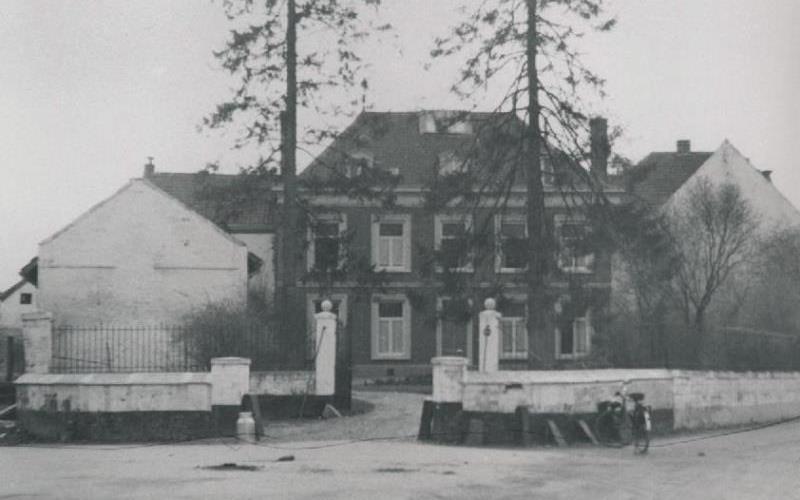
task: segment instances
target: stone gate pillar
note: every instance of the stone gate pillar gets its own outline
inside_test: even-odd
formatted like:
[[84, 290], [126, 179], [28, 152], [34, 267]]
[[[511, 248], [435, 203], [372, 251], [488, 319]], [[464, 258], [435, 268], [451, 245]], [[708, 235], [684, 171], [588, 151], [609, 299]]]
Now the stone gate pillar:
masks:
[[479, 370], [483, 372], [493, 372], [498, 371], [499, 367], [500, 339], [500, 319], [502, 316], [496, 309], [496, 301], [492, 298], [487, 298], [484, 303], [485, 310], [479, 313], [479, 358], [478, 362]]
[[315, 314], [315, 334], [314, 338], [315, 346], [315, 395], [332, 396], [335, 392], [337, 315], [332, 312], [332, 302], [325, 299], [321, 304], [322, 312]]
[[25, 373], [39, 373], [41, 374], [49, 372], [52, 358], [52, 327], [53, 317], [51, 313], [38, 311], [36, 312], [26, 313], [22, 314], [23, 330], [23, 342], [25, 357]]

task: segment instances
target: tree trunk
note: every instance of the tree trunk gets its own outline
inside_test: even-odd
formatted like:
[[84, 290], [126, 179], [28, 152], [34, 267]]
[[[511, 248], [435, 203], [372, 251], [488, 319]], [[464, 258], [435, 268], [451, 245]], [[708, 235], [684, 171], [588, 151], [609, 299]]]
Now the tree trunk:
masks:
[[542, 365], [544, 349], [546, 345], [545, 328], [546, 323], [545, 312], [545, 287], [547, 240], [547, 233], [545, 225], [543, 188], [541, 174], [541, 155], [538, 90], [539, 86], [536, 63], [537, 51], [536, 0], [526, 0], [528, 12], [528, 30], [526, 47], [528, 87], [528, 115], [526, 179], [527, 183], [526, 214], [528, 233], [528, 284], [527, 307], [528, 363], [531, 368]]
[[281, 279], [279, 290], [284, 339], [289, 339], [301, 334], [297, 320], [298, 314], [295, 310], [298, 305], [295, 294], [297, 275], [297, 252], [303, 247], [298, 237], [302, 228], [298, 227], [297, 212], [296, 152], [297, 114], [297, 91], [296, 68], [297, 63], [296, 40], [296, 20], [295, 0], [287, 0], [286, 64], [287, 72], [287, 82], [284, 111], [281, 122], [282, 141], [281, 158], [281, 174], [283, 186], [283, 203], [279, 268]]

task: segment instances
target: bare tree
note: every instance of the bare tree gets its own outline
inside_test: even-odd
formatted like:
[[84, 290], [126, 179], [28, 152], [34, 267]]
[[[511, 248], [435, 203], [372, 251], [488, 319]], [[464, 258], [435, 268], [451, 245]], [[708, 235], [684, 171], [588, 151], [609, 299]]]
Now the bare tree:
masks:
[[[498, 181], [498, 172], [474, 173], [476, 180], [468, 185], [482, 185], [477, 190], [484, 198], [507, 199], [514, 179], [524, 179], [527, 234], [526, 241], [528, 306], [529, 366], [539, 364], [534, 352], [542, 349], [546, 327], [544, 311], [548, 310], [546, 296], [546, 280], [556, 245], [545, 215], [544, 187], [545, 165], [567, 164], [574, 167], [566, 178], [572, 187], [577, 178], [593, 192], [603, 194], [596, 179], [591, 177], [583, 166], [587, 161], [587, 116], [581, 109], [584, 103], [579, 89], [586, 87], [602, 93], [603, 80], [583, 64], [575, 42], [587, 29], [610, 30], [615, 20], [605, 18], [602, 0], [496, 0], [483, 2], [450, 30], [449, 34], [437, 40], [431, 55], [435, 58], [465, 54], [465, 59], [459, 79], [452, 89], [467, 100], [490, 85], [503, 85], [507, 90], [496, 110], [507, 110], [512, 119], [520, 119], [524, 125], [520, 130], [516, 160], [500, 163], [508, 166]], [[475, 196], [464, 197], [462, 191], [461, 202], [479, 205], [486, 202]], [[489, 203], [502, 211], [506, 203]]]
[[707, 311], [721, 288], [729, 283], [733, 274], [748, 265], [758, 244], [757, 227], [757, 218], [735, 184], [727, 183], [716, 186], [707, 178], [700, 178], [689, 190], [681, 205], [669, 207], [667, 216], [674, 247], [679, 257], [674, 285], [680, 308], [687, 326], [691, 328], [698, 346], [702, 346], [705, 334]]
[[[338, 94], [348, 96], [343, 100], [330, 97], [337, 89], [367, 88], [367, 81], [362, 76], [364, 64], [357, 52], [357, 44], [374, 31], [388, 29], [388, 25], [378, 26], [365, 17], [365, 7], [377, 7], [381, 0], [363, 0], [355, 2], [340, 2], [336, 0], [267, 0], [261, 3], [250, 0], [226, 0], [224, 4], [228, 18], [236, 24], [225, 47], [215, 54], [223, 67], [239, 81], [230, 99], [217, 105], [216, 109], [205, 121], [206, 127], [217, 128], [239, 124], [241, 132], [236, 148], [254, 144], [259, 148], [260, 158], [242, 171], [246, 175], [273, 180], [279, 167], [283, 186], [282, 221], [279, 239], [277, 277], [278, 295], [283, 301], [284, 310], [289, 311], [295, 300], [294, 293], [303, 246], [300, 232], [296, 230], [299, 220], [296, 154], [300, 144], [316, 144], [333, 136], [335, 129], [330, 125], [298, 127], [298, 107], [315, 115], [314, 123], [325, 123], [325, 116], [340, 114], [360, 101], [347, 92]], [[285, 328], [291, 332], [295, 315], [289, 313]]]

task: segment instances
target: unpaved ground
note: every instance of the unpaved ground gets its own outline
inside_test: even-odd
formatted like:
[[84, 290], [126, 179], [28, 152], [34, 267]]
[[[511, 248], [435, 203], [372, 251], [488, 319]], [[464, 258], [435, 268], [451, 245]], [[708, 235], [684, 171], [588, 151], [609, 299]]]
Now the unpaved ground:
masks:
[[374, 406], [369, 412], [339, 419], [310, 421], [306, 420], [292, 421], [266, 422], [265, 433], [271, 441], [344, 440], [412, 437], [417, 435], [424, 394], [381, 392], [354, 392], [353, 397]]
[[[223, 443], [144, 446], [44, 446], [0, 448], [0, 498], [225, 498], [402, 499], [435, 498], [483, 499], [493, 498], [526, 499], [800, 499], [800, 421], [723, 436], [712, 434], [675, 437], [656, 441], [650, 455], [636, 458], [629, 449], [488, 449], [421, 444], [411, 440], [382, 440], [354, 441], [358, 432], [366, 439], [389, 433], [382, 426], [395, 421], [413, 434], [420, 408], [406, 407], [387, 394], [382, 408], [383, 392], [365, 396], [377, 403], [377, 412], [334, 422], [272, 426], [270, 433], [280, 437], [253, 445]], [[254, 471], [210, 470], [203, 468], [227, 462], [256, 466]], [[340, 431], [349, 432], [352, 440], [318, 441], [313, 439]], [[293, 454], [294, 461], [277, 462], [278, 457]], [[399, 409], [401, 416], [393, 416], [389, 408]]]

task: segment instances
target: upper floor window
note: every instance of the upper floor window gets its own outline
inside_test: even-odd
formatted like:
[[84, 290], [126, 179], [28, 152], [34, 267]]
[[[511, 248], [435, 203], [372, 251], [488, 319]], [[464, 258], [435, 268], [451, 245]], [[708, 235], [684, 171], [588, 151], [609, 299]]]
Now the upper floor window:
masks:
[[311, 222], [310, 232], [309, 261], [309, 270], [328, 271], [340, 269], [345, 255], [342, 239], [346, 230], [346, 220], [344, 215], [324, 215]]
[[372, 227], [372, 262], [376, 269], [397, 272], [411, 272], [411, 215], [405, 214], [403, 215], [389, 215], [373, 216]]
[[410, 305], [405, 295], [380, 295], [373, 298], [372, 307], [372, 359], [409, 359], [411, 350], [410, 325], [411, 320]]
[[502, 316], [500, 320], [500, 355], [502, 359], [523, 359], [527, 357], [528, 345], [526, 318], [526, 307], [524, 299], [516, 298], [516, 299], [505, 301], [501, 308]]
[[472, 252], [470, 248], [472, 227], [472, 217], [468, 215], [437, 215], [435, 219], [435, 249], [437, 253], [437, 263], [439, 269], [445, 268], [454, 271], [472, 271]]
[[572, 359], [582, 357], [588, 355], [590, 351], [592, 330], [591, 319], [591, 312], [587, 310], [583, 316], [560, 322], [555, 331], [556, 337], [556, 357], [560, 359]]
[[524, 217], [520, 215], [499, 215], [495, 217], [496, 247], [496, 255], [495, 270], [498, 272], [519, 272], [523, 270], [527, 267], [527, 230], [526, 221]]
[[564, 215], [558, 215], [555, 220], [556, 232], [559, 247], [558, 260], [559, 267], [562, 271], [572, 273], [589, 273], [593, 272], [595, 258], [594, 253], [590, 248], [589, 238], [590, 234], [589, 229], [583, 217], [572, 217]]
[[28, 305], [32, 304], [32, 294], [30, 293], [21, 293], [20, 296], [20, 304], [23, 305]]

